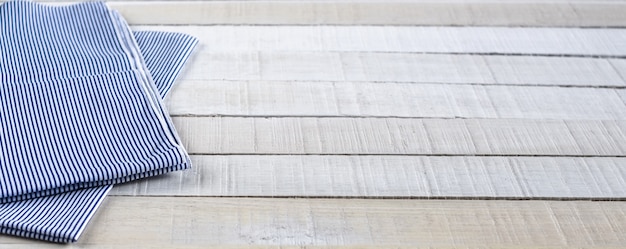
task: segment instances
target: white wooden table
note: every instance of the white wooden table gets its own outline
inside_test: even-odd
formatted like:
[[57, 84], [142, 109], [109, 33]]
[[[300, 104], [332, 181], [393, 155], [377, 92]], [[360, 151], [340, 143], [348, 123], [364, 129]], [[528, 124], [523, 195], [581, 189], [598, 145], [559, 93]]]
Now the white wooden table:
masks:
[[194, 169], [116, 186], [77, 244], [59, 245], [0, 235], [0, 248], [208, 248], [315, 248], [336, 247], [357, 248], [581, 247], [626, 248], [626, 40], [626, 0], [563, 0], [541, 1], [505, 0], [470, 0], [428, 1], [423, 0], [263, 1], [155, 1], [108, 2], [123, 13], [136, 30], [162, 30], [184, 32], [200, 38], [200, 44], [166, 104], [194, 163]]

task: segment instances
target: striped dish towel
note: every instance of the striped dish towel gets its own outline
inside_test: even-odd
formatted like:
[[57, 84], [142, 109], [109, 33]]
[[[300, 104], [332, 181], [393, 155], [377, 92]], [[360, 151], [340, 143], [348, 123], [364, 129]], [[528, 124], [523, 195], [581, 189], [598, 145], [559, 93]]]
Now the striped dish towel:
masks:
[[60, 7], [47, 6], [28, 1], [12, 1], [0, 5], [0, 232], [8, 234], [57, 242], [75, 242], [113, 184], [189, 168], [189, 158], [178, 137], [161, 99], [166, 95], [197, 41], [188, 35], [159, 32], [131, 32], [124, 20], [102, 2], [92, 2]]

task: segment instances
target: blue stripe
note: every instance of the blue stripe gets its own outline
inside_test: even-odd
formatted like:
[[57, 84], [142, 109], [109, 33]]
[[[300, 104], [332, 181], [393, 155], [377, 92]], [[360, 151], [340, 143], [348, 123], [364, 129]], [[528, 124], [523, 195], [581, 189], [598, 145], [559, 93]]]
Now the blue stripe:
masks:
[[0, 118], [2, 129], [0, 133], [0, 200], [0, 225], [0, 232], [14, 235], [60, 242], [75, 241], [103, 198], [113, 184], [187, 168], [191, 164], [160, 99], [166, 95], [197, 42], [195, 38], [183, 34], [156, 32], [137, 32], [134, 37], [121, 17], [101, 3], [90, 2], [64, 7], [50, 7], [24, 1], [14, 1], [0, 5]]

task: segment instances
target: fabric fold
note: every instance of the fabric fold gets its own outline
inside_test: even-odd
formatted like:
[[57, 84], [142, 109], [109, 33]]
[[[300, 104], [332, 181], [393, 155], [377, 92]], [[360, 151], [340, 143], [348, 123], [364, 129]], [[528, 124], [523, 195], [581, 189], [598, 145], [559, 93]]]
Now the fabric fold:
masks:
[[92, 2], [60, 7], [47, 6], [27, 1], [13, 1], [0, 5], [0, 127], [0, 232], [8, 234], [57, 242], [76, 241], [113, 184], [188, 168], [191, 163], [162, 102], [197, 42], [195, 38], [183, 34], [147, 31], [132, 33], [123, 19], [103, 3]]

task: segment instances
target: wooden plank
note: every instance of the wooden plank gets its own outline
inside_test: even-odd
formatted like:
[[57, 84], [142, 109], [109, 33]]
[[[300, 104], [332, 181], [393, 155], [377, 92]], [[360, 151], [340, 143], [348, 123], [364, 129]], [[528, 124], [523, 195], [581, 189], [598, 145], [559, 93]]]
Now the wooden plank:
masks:
[[623, 156], [626, 151], [626, 120], [608, 121], [584, 121], [501, 119], [429, 119], [375, 118], [257, 118], [235, 117], [175, 117], [173, 120], [186, 147], [191, 154], [359, 154], [374, 155], [385, 154], [434, 155], [531, 155], [576, 156], [580, 155]]
[[[556, 247], [623, 246], [626, 242], [626, 202], [599, 202], [577, 201], [567, 202], [535, 201], [470, 201], [322, 199], [285, 199], [161, 197], [110, 197], [76, 246], [107, 246], [126, 245], [172, 247], [199, 246], [239, 246], [252, 245], [281, 246], [355, 246], [364, 245], [393, 247], [400, 246], [441, 247], [533, 247], [537, 246]], [[42, 242], [0, 236], [0, 243], [13, 246], [38, 244]]]
[[558, 85], [563, 86], [626, 86], [625, 77], [621, 77], [616, 70], [620, 69], [626, 75], [626, 68], [615, 67], [605, 59], [583, 58], [519, 56], [510, 57], [504, 56], [455, 55], [433, 54], [346, 52], [208, 52], [206, 46], [201, 44], [189, 63], [189, 67], [180, 78], [184, 80], [242, 80], [285, 81], [358, 81], [381, 82], [432, 83], [468, 84]]
[[497, 82], [501, 84], [536, 84], [555, 85], [578, 86], [592, 86], [599, 85], [608, 86], [615, 85], [624, 86], [623, 82], [626, 77], [622, 77], [608, 60], [583, 58], [549, 58], [521, 56], [484, 56], [490, 71]]
[[285, 80], [308, 81], [342, 81], [346, 80], [363, 81], [431, 82], [458, 82], [495, 83], [483, 58], [477, 56], [461, 55], [388, 54], [384, 53], [314, 52], [269, 52], [265, 51], [245, 52], [209, 52], [205, 44], [201, 44], [196, 55], [192, 58], [188, 72], [181, 79], [217, 79], [240, 80]]
[[626, 29], [582, 29], [548, 28], [468, 27], [417, 27], [381, 26], [134, 26], [135, 30], [155, 30], [181, 32], [196, 36], [202, 41], [206, 51], [333, 51], [356, 52], [362, 51], [379, 52], [445, 53], [518, 54], [545, 55], [619, 56], [626, 56]]
[[626, 199], [626, 158], [536, 157], [471, 157], [407, 156], [245, 156], [193, 156], [193, 169], [116, 186], [111, 192], [112, 196], [128, 195], [139, 196], [223, 196], [346, 197], [486, 198], [505, 199], [511, 198], [602, 199]]
[[319, 25], [400, 25], [469, 26], [534, 26], [603, 27], [608, 26], [621, 27], [626, 26], [626, 19], [623, 14], [626, 10], [625, 3], [618, 1], [482, 1], [453, 0], [443, 2], [433, 1], [403, 1], [399, 0], [389, 1], [378, 0], [374, 1], [331, 1], [309, 0], [307, 1], [108, 1], [108, 5], [119, 11], [133, 24], [188, 24], [211, 25], [220, 24]]
[[223, 81], [209, 81], [185, 80], [175, 87], [167, 101], [168, 108], [171, 115], [290, 116], [355, 116], [378, 117], [501, 118], [540, 119], [626, 119], [626, 106], [614, 89], [545, 87], [494, 86], [391, 83], [347, 82]]

